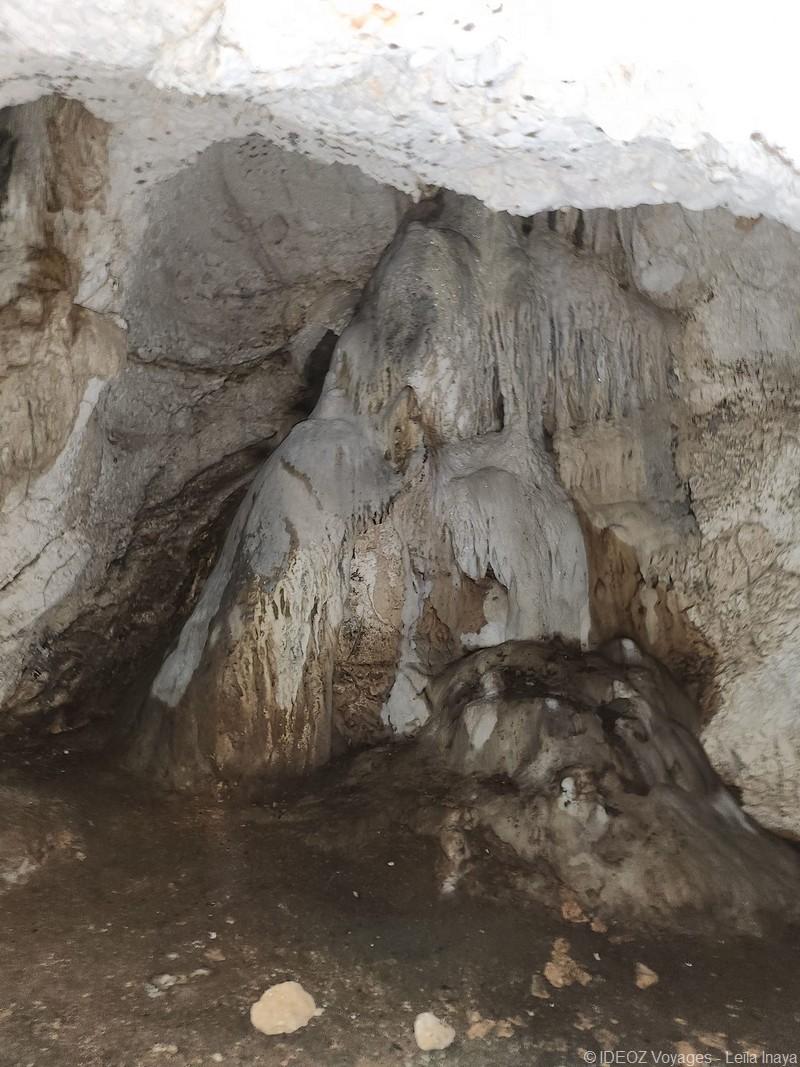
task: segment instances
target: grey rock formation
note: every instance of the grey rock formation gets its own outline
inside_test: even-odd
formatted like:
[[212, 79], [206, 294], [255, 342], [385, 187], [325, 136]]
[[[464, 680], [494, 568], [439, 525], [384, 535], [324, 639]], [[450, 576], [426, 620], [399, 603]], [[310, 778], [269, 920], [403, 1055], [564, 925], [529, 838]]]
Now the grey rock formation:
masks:
[[798, 708], [792, 679], [797, 668], [796, 618], [798, 614], [796, 452], [797, 339], [800, 334], [797, 294], [798, 235], [767, 220], [741, 220], [721, 211], [697, 214], [674, 208], [641, 208], [613, 216], [601, 211], [580, 219], [569, 213], [555, 217], [555, 228], [583, 246], [582, 256], [597, 254], [620, 283], [663, 310], [674, 327], [668, 398], [662, 403], [660, 435], [671, 450], [674, 491], [652, 485], [651, 420], [635, 425], [635, 414], [615, 423], [605, 418], [555, 434], [561, 479], [585, 517], [596, 637], [600, 640], [624, 633], [639, 641], [688, 683], [698, 685], [703, 713], [702, 739], [718, 772], [741, 789], [748, 810], [773, 829], [797, 833], [800, 795], [795, 767], [800, 745]]
[[[690, 924], [708, 914], [717, 923], [752, 930], [768, 914], [795, 914], [800, 860], [793, 850], [768, 835], [744, 813], [713, 770], [694, 733], [699, 711], [667, 672], [626, 638], [590, 655], [564, 645], [515, 641], [477, 652], [456, 664], [430, 685], [432, 716], [423, 736], [423, 747], [441, 755], [449, 768], [466, 777], [444, 826], [441, 845], [447, 855], [454, 831], [466, 842], [477, 829], [487, 830], [525, 862], [523, 880], [535, 895], [574, 901], [587, 914], [630, 920], [671, 921], [679, 914]], [[464, 861], [449, 872], [449, 890], [468, 873]]]
[[[765, 311], [763, 274], [773, 253], [782, 265], [797, 261], [797, 237], [770, 222], [742, 225], [726, 213], [698, 217], [677, 209], [642, 209], [622, 214], [565, 212], [515, 222], [453, 197], [403, 229], [373, 279], [358, 317], [339, 343], [320, 406], [309, 423], [297, 429], [262, 473], [194, 617], [158, 677], [148, 715], [147, 746], [168, 781], [297, 770], [324, 760], [340, 735], [351, 743], [421, 726], [429, 711], [420, 695], [427, 679], [470, 647], [553, 633], [595, 642], [625, 634], [670, 666], [699, 699], [702, 730], [717, 767], [768, 825], [791, 830], [795, 817], [793, 697], [784, 680], [793, 652], [791, 441], [784, 389], [793, 372], [773, 318], [795, 335], [789, 266], [774, 266], [770, 286], [785, 288], [781, 310], [770, 297]], [[741, 729], [742, 716], [760, 703], [765, 669], [784, 695], [759, 716], [758, 729]], [[736, 443], [759, 441], [762, 433], [785, 442], [735, 463]], [[776, 643], [753, 647], [752, 618]], [[288, 760], [277, 737], [289, 720], [292, 754]], [[752, 309], [745, 318], [731, 319], [735, 301]], [[746, 768], [763, 766], [763, 786]]]

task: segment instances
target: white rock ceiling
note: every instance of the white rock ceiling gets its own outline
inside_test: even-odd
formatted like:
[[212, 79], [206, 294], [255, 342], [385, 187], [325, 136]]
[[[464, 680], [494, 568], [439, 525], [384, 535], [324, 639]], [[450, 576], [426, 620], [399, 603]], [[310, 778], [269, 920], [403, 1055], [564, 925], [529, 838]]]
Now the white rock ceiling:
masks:
[[138, 235], [143, 215], [137, 203], [152, 183], [175, 171], [211, 142], [254, 132], [323, 161], [353, 162], [371, 177], [415, 194], [431, 184], [473, 194], [495, 209], [526, 215], [565, 205], [587, 208], [678, 202], [693, 210], [723, 205], [739, 216], [766, 216], [800, 228], [800, 135], [795, 106], [794, 17], [783, 2], [763, 3], [753, 16], [684, 1], [649, 10], [634, 2], [495, 0], [294, 0], [292, 4], [135, 0], [5, 0], [0, 9], [0, 104], [17, 104], [54, 91], [84, 102], [92, 113], [115, 124], [110, 148], [114, 199], [107, 209], [124, 220], [111, 249], [98, 240], [78, 299], [95, 310], [113, 309], [126, 258], [119, 251]]

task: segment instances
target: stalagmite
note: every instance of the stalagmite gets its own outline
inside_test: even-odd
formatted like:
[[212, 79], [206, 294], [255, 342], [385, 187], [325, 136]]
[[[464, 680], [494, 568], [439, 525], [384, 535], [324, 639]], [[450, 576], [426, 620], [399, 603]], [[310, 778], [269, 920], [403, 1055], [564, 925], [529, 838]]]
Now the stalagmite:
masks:
[[[410, 220], [384, 257], [357, 317], [339, 341], [317, 410], [279, 446], [249, 491], [197, 606], [154, 683], [134, 759], [177, 785], [192, 784], [214, 774], [226, 778], [297, 773], [326, 761], [331, 751], [336, 685], [356, 651], [347, 634], [355, 625], [385, 674], [376, 684], [382, 698], [364, 704], [374, 730], [418, 727], [429, 714], [421, 692], [428, 679], [491, 625], [505, 638], [531, 638], [553, 633], [581, 642], [588, 636], [587, 567], [579, 521], [557, 479], [543, 424], [548, 368], [557, 352], [583, 342], [572, 312], [556, 324], [519, 299], [522, 292], [536, 293], [537, 271], [517, 223], [453, 197], [429, 206], [427, 218]], [[585, 296], [586, 326], [625, 304], [610, 283], [602, 293]], [[657, 323], [631, 317], [627, 330], [658, 340]], [[372, 595], [350, 595], [371, 571]], [[485, 600], [491, 601], [492, 625], [482, 613]], [[560, 331], [555, 354], [550, 351], [553, 328]]]

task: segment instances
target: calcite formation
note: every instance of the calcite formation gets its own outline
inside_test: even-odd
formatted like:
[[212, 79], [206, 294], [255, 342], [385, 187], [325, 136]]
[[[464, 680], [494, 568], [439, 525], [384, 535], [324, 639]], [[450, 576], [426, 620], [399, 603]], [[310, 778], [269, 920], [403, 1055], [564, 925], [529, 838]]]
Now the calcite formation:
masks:
[[[490, 598], [495, 626], [504, 637], [535, 637], [554, 632], [581, 642], [588, 634], [587, 565], [580, 525], [545, 447], [543, 387], [551, 335], [535, 303], [519, 303], [519, 293], [533, 289], [535, 269], [519, 225], [472, 202], [454, 198], [430, 206], [431, 218], [410, 220], [383, 259], [358, 314], [339, 341], [316, 412], [287, 437], [252, 485], [196, 608], [153, 684], [138, 756], [180, 786], [212, 774], [233, 778], [301, 772], [330, 758], [337, 676], [350, 670], [355, 648], [339, 637], [350, 626], [360, 627], [381, 680], [383, 701], [351, 697], [376, 726], [403, 732], [423, 724], [429, 713], [421, 692], [427, 678], [490, 626], [480, 608]], [[372, 587], [367, 597], [350, 594], [355, 571]], [[583, 311], [587, 319], [608, 310], [590, 295]], [[625, 296], [609, 283], [603, 296], [622, 305]]]
[[148, 207], [150, 221], [131, 257], [125, 291], [126, 318], [90, 311], [80, 291], [82, 273], [95, 261], [90, 232], [108, 209], [108, 128], [75, 103], [50, 98], [5, 114], [12, 161], [0, 225], [4, 252], [0, 274], [3, 293], [0, 413], [0, 732], [35, 716], [52, 730], [70, 729], [99, 711], [118, 709], [119, 694], [145, 692], [152, 669], [142, 666], [172, 638], [194, 600], [228, 521], [262, 461], [315, 404], [336, 337], [347, 322], [368, 275], [396, 228], [404, 200], [349, 168], [316, 166], [251, 137], [215, 147], [187, 171], [161, 186]]
[[[655, 655], [679, 677], [702, 709], [693, 729], [703, 736], [717, 767], [769, 825], [791, 829], [796, 785], [780, 770], [764, 788], [748, 779], [740, 749], [766, 760], [776, 730], [785, 748], [775, 767], [788, 763], [796, 727], [788, 704], [775, 701], [745, 732], [733, 724], [756, 702], [766, 661], [791, 663], [793, 511], [784, 373], [792, 374], [776, 344], [749, 377], [745, 349], [762, 352], [758, 276], [773, 244], [787, 263], [798, 252], [795, 236], [767, 222], [746, 229], [721, 212], [713, 218], [651, 208], [623, 215], [560, 213], [521, 222], [452, 196], [415, 210], [384, 257], [353, 323], [340, 339], [320, 403], [312, 418], [289, 436], [255, 482], [197, 609], [155, 681], [135, 757], [173, 783], [299, 771], [326, 761], [336, 745], [419, 729], [429, 714], [422, 692], [428, 679], [469, 649], [553, 633], [585, 643], [627, 634]], [[737, 319], [739, 355], [731, 369], [731, 301], [749, 292], [755, 322]], [[782, 266], [771, 278], [792, 318], [791, 278]], [[699, 247], [710, 249], [703, 269], [690, 265]], [[743, 442], [748, 425], [750, 457], [732, 462]], [[752, 452], [762, 433], [777, 443]], [[749, 620], [760, 618], [758, 653]], [[669, 277], [670, 290], [658, 290], [654, 277]]]

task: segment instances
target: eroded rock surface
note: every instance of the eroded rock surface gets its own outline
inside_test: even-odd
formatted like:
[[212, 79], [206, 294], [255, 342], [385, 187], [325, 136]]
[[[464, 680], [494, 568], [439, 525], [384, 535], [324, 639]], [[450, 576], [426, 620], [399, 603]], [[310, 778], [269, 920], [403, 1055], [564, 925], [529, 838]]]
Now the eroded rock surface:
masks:
[[313, 165], [253, 137], [217, 147], [159, 189], [127, 264], [124, 318], [87, 310], [87, 274], [96, 265], [98, 215], [115, 231], [113, 163], [108, 156], [109, 129], [76, 103], [50, 99], [4, 113], [7, 165], [2, 225], [4, 244], [0, 440], [0, 732], [30, 720], [58, 732], [85, 723], [93, 714], [119, 712], [120, 700], [145, 688], [162, 652], [190, 609], [219, 546], [225, 525], [260, 463], [316, 402], [336, 337], [346, 325], [365, 279], [396, 229], [402, 200], [348, 168]]
[[[796, 486], [798, 305], [797, 290], [798, 235], [763, 219], [752, 223], [720, 211], [696, 214], [672, 207], [639, 209], [617, 215], [566, 213], [552, 218], [552, 225], [580, 247], [600, 256], [621, 285], [634, 289], [680, 323], [670, 371], [669, 401], [661, 401], [661, 439], [670, 436], [673, 460], [666, 470], [675, 483], [653, 482], [652, 428], [629, 411], [629, 418], [573, 423], [554, 435], [560, 476], [585, 519], [595, 635], [599, 640], [627, 633], [689, 684], [698, 686], [703, 710], [703, 741], [718, 772], [741, 789], [748, 810], [771, 828], [796, 834], [800, 831], [797, 755], [800, 750], [800, 717], [794, 682], [797, 654], [798, 579], [796, 561], [800, 516]], [[598, 377], [606, 373], [599, 360], [595, 365]]]

